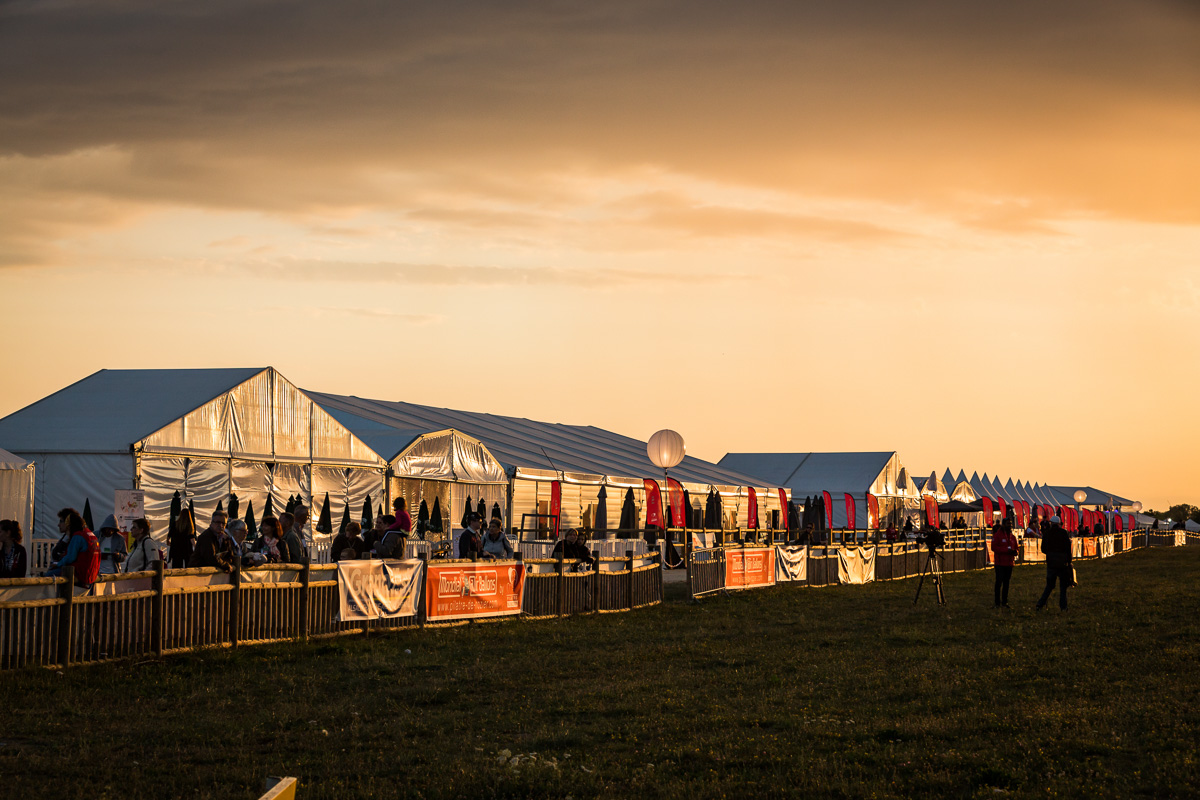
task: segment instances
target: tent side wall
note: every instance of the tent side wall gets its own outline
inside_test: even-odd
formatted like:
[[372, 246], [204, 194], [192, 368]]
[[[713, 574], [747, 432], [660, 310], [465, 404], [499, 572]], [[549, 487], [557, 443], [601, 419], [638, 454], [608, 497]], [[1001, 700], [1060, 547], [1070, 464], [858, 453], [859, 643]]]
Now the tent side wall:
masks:
[[71, 507], [83, 513], [85, 503], [90, 503], [93, 522], [97, 525], [114, 510], [114, 494], [117, 489], [135, 489], [135, 465], [132, 453], [20, 453], [15, 454], [35, 463], [35, 493], [36, 499], [33, 524], [27, 538], [55, 539], [59, 537], [57, 525], [57, 512], [64, 507]]
[[21, 526], [24, 542], [27, 547], [32, 538], [35, 488], [37, 469], [34, 462], [22, 469], [0, 469], [0, 518], [17, 520]]

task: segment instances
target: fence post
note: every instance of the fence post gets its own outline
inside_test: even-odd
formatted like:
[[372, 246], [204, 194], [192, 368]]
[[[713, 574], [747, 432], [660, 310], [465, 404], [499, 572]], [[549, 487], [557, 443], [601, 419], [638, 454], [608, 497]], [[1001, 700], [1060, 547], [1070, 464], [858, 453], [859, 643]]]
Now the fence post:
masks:
[[160, 559], [153, 562], [154, 575], [152, 579], [152, 589], [154, 593], [151, 604], [151, 649], [157, 657], [161, 658], [163, 654], [164, 608], [164, 588], [165, 584], [164, 575], [165, 563]]
[[238, 644], [240, 619], [240, 594], [242, 561], [240, 552], [234, 555], [233, 566], [230, 575], [231, 587], [229, 608], [228, 635], [231, 647], [236, 648]]
[[307, 641], [310, 629], [309, 620], [309, 607], [310, 563], [310, 559], [305, 558], [301, 570], [300, 578], [301, 590], [299, 606], [300, 620], [300, 637], [302, 641]]
[[658, 599], [661, 603], [665, 598], [664, 581], [664, 561], [661, 549], [655, 555], [655, 559], [658, 565], [659, 583], [659, 592]]
[[59, 586], [59, 593], [64, 602], [60, 607], [57, 656], [58, 663], [65, 669], [69, 664], [70, 656], [72, 611], [74, 592], [74, 565], [68, 565], [63, 568], [62, 575], [64, 583]]
[[[422, 629], [426, 626], [428, 612], [427, 605], [429, 572], [428, 571], [428, 553], [421, 552], [417, 555], [421, 562], [422, 580], [422, 590], [418, 599], [417, 608], [417, 615], [418, 627]], [[520, 553], [516, 553], [516, 558], [519, 562], [521, 558]]]
[[595, 572], [593, 586], [593, 611], [598, 615], [600, 611], [601, 601], [601, 559], [600, 550], [593, 550], [592, 553], [594, 560], [594, 568]]
[[564, 562], [564, 552], [560, 551], [557, 557], [556, 566], [556, 612], [558, 617], [562, 617], [565, 605], [565, 585]]
[[625, 553], [626, 564], [628, 571], [628, 607], [630, 611], [634, 608], [634, 554], [632, 550], [627, 550]]

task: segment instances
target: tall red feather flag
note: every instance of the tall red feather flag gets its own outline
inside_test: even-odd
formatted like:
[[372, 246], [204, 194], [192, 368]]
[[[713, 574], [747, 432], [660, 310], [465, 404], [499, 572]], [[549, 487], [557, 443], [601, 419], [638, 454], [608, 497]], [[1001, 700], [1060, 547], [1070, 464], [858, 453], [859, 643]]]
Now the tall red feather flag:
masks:
[[553, 519], [553, 534], [556, 539], [559, 537], [561, 508], [561, 483], [556, 480], [551, 483], [551, 496], [549, 512]]
[[748, 487], [748, 528], [753, 529], [758, 529], [758, 508], [756, 490], [752, 487]]
[[646, 496], [646, 527], [663, 527], [661, 499], [660, 490], [657, 482], [651, 479], [644, 479], [644, 488]]
[[1114, 532], [1123, 532], [1124, 528], [1122, 517], [1118, 514], [1114, 514], [1113, 520], [1114, 524]]
[[866, 496], [868, 515], [868, 529], [877, 530], [880, 526], [880, 520], [878, 500], [873, 494], [867, 492]]
[[1128, 526], [1127, 530], [1132, 531], [1136, 529], [1136, 522], [1134, 514], [1128, 514]]
[[849, 493], [844, 493], [844, 502], [846, 511], [847, 527], [850, 530], [856, 530], [856, 505], [853, 496]]
[[786, 531], [790, 530], [789, 511], [789, 506], [785, 489], [779, 487], [778, 492], [781, 510], [781, 514], [783, 523], [783, 529]]
[[1001, 496], [998, 496], [997, 500], [999, 512], [1001, 520], [1007, 519], [1007, 507], [1005, 498]]
[[833, 529], [832, 522], [832, 499], [831, 495], [827, 490], [822, 492], [825, 511], [825, 519], [826, 529], [831, 530]]
[[667, 478], [667, 482], [672, 520], [672, 525], [677, 528], [684, 528], [686, 520], [684, 509], [683, 487], [678, 481], [672, 478]]
[[991, 528], [993, 521], [993, 508], [991, 499], [984, 495], [981, 500], [984, 518], [984, 528]]
[[936, 500], [933, 496], [927, 495], [923, 498], [925, 502], [926, 520], [931, 527], [938, 527], [938, 508]]

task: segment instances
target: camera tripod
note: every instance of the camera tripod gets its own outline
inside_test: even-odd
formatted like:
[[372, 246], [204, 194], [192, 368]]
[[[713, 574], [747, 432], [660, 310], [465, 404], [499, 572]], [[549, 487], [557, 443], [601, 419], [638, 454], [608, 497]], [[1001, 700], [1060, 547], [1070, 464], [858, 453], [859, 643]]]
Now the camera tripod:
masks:
[[931, 578], [936, 590], [939, 605], [946, 605], [941, 565], [942, 556], [934, 549], [929, 548], [925, 567], [922, 572], [914, 600], [914, 607], [919, 600], [924, 581], [927, 576]]

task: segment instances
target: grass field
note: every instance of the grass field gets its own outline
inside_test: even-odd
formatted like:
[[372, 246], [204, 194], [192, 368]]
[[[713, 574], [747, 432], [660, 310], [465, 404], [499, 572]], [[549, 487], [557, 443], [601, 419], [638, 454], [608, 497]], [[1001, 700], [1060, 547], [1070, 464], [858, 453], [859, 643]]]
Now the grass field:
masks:
[[1045, 578], [1042, 567], [1017, 567], [1010, 613], [992, 609], [991, 572], [949, 575], [945, 610], [925, 594], [914, 609], [915, 581], [814, 589], [787, 586], [603, 617], [480, 625], [175, 656], [161, 661], [0, 675], [0, 781], [8, 797], [257, 798], [266, 774], [299, 776], [301, 798], [557, 796], [754, 797], [809, 795], [836, 797], [1200, 796], [1200, 547], [1141, 551], [1081, 565], [1070, 612], [1031, 610]]

